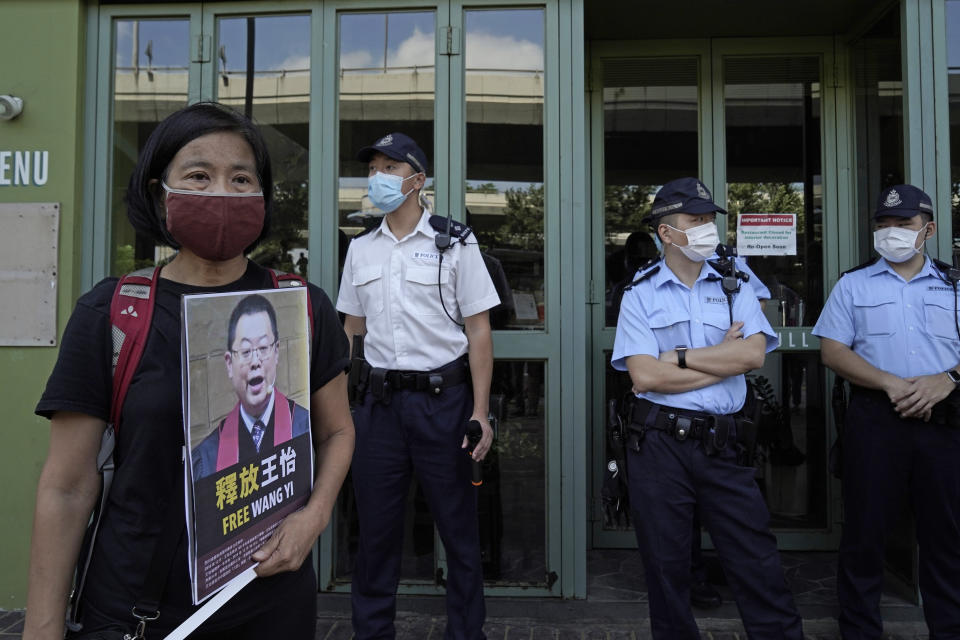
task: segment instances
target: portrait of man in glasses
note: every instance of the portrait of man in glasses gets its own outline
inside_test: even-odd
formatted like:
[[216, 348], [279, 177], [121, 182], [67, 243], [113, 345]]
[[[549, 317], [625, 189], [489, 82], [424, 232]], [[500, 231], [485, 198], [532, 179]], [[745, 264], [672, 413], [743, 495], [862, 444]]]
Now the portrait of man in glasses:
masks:
[[192, 452], [193, 476], [195, 481], [245, 460], [256, 460], [261, 453], [273, 449], [294, 437], [309, 432], [309, 412], [275, 388], [279, 358], [277, 318], [274, 308], [266, 298], [258, 294], [252, 294], [241, 299], [231, 313], [228, 325], [227, 349], [224, 354], [226, 371], [239, 401], [219, 424]]

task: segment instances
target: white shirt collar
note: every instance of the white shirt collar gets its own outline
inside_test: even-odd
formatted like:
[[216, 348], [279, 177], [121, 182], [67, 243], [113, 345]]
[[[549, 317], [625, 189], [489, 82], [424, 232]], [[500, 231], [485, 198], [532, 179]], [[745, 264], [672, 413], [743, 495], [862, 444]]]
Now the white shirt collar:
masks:
[[381, 233], [392, 239], [396, 242], [400, 242], [412, 236], [418, 232], [422, 233], [432, 239], [437, 233], [429, 223], [430, 214], [425, 208], [421, 208], [421, 216], [417, 224], [411, 233], [407, 236], [398, 240], [394, 235], [390, 229], [387, 222], [387, 213], [382, 219], [380, 225], [375, 233]]

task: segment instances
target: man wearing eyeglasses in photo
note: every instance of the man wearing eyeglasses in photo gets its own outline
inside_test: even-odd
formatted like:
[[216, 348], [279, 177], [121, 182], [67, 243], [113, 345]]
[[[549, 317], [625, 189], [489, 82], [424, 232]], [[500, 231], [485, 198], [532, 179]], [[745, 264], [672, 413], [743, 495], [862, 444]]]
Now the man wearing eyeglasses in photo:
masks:
[[238, 398], [238, 403], [219, 424], [192, 452], [194, 481], [212, 474], [239, 461], [256, 458], [262, 449], [274, 447], [309, 431], [309, 412], [275, 389], [277, 367], [279, 358], [276, 312], [268, 300], [258, 293], [244, 297], [231, 312], [228, 328], [228, 348], [224, 355], [227, 373]]

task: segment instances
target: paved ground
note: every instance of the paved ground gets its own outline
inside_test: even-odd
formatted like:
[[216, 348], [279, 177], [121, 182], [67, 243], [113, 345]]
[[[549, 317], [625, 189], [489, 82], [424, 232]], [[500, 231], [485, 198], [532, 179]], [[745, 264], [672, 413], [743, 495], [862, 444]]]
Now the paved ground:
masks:
[[[519, 618], [511, 619], [490, 618], [484, 628], [488, 640], [645, 640], [651, 638], [648, 621], [643, 619], [635, 625], [619, 624], [587, 620], [557, 624], [546, 621]], [[422, 614], [414, 615], [406, 614], [398, 617], [397, 626], [397, 639], [421, 640], [442, 640], [444, 619]], [[700, 625], [704, 640], [741, 640], [747, 637], [738, 621], [715, 619], [700, 619]], [[352, 636], [349, 621], [322, 616], [318, 621], [316, 640], [349, 640]], [[835, 620], [805, 620], [805, 637], [809, 640], [840, 640]], [[890, 640], [927, 639], [925, 627], [916, 623], [896, 623], [888, 626], [884, 638]]]
[[[607, 603], [561, 601], [488, 599], [490, 614], [484, 629], [489, 640], [644, 640], [650, 638], [648, 620], [644, 617], [628, 623], [628, 614], [646, 616], [645, 608], [638, 603], [629, 609]], [[445, 617], [435, 610], [442, 610], [442, 602], [439, 598], [427, 597], [414, 599], [401, 599], [396, 627], [398, 640], [442, 640]], [[349, 640], [352, 636], [349, 617], [349, 600], [341, 595], [319, 595], [320, 611], [315, 640]], [[726, 604], [711, 617], [697, 617], [705, 640], [741, 640], [747, 638], [732, 606]], [[914, 619], [887, 623], [884, 640], [911, 640], [928, 638], [925, 626], [912, 612], [892, 612], [893, 617], [905, 617]], [[839, 640], [835, 619], [831, 617], [804, 618], [805, 635], [808, 640]], [[23, 611], [0, 612], [0, 640], [20, 640], [23, 620]], [[522, 608], [528, 615], [515, 614]]]
[[[556, 598], [486, 597], [488, 617], [484, 629], [489, 640], [644, 640], [650, 638], [646, 587], [638, 554], [631, 550], [588, 551], [588, 596], [586, 600], [563, 600]], [[816, 552], [780, 552], [785, 574], [804, 622], [805, 635], [808, 640], [839, 640], [835, 586], [835, 554]], [[442, 640], [445, 621], [443, 597], [435, 596], [402, 596], [398, 598], [397, 640]], [[725, 600], [720, 609], [704, 612], [695, 610], [704, 640], [740, 640], [746, 638], [730, 591], [713, 553], [705, 553], [709, 574]], [[884, 640], [906, 640], [927, 639], [927, 632], [920, 608], [892, 592], [885, 592], [880, 606], [886, 625]], [[349, 593], [323, 593], [318, 595], [318, 616], [316, 640], [347, 640], [352, 637]], [[19, 640], [23, 621], [23, 611], [0, 612], [0, 640]]]

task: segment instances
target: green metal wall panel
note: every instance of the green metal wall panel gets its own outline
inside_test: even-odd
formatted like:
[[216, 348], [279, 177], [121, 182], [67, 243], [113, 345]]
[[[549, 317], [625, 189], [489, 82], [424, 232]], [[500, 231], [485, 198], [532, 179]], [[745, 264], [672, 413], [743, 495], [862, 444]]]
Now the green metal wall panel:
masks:
[[927, 192], [932, 198], [938, 225], [942, 230], [938, 235], [936, 244], [928, 244], [927, 249], [933, 256], [950, 258], [951, 252], [951, 225], [949, 138], [949, 111], [947, 93], [946, 28], [944, 0], [902, 0], [900, 7], [902, 34], [901, 40], [903, 79], [905, 180]]
[[[571, 302], [564, 305], [564, 320], [561, 324], [561, 356], [560, 389], [588, 389], [589, 351], [588, 330], [590, 326], [589, 272], [580, 265], [589, 264], [590, 248], [589, 218], [587, 214], [589, 159], [586, 131], [587, 125], [584, 76], [586, 69], [583, 6], [582, 0], [574, 0], [560, 6], [558, 43], [561, 54], [558, 103], [560, 107], [560, 134], [556, 150], [561, 160], [559, 180], [562, 191], [560, 195], [561, 229], [560, 252], [563, 256], [561, 298]], [[587, 434], [589, 392], [579, 393], [554, 393], [561, 401], [562, 433], [560, 440], [563, 473], [561, 503], [562, 521], [560, 525], [562, 558], [561, 591], [564, 595], [582, 598], [586, 597], [587, 499], [589, 464]], [[557, 519], [551, 517], [550, 533], [556, 531]]]
[[[0, 186], [0, 203], [60, 202], [58, 269], [57, 322], [59, 336], [81, 290], [80, 271], [82, 148], [83, 85], [86, 9], [78, 0], [9, 0], [3, 3], [0, 25], [0, 60], [4, 60], [2, 92], [16, 95], [24, 100], [23, 114], [11, 121], [0, 121], [0, 150], [49, 150], [49, 180], [44, 186]], [[47, 450], [49, 429], [47, 421], [33, 415], [33, 410], [56, 358], [57, 347], [0, 347], [0, 364], [5, 372], [2, 395], [6, 407], [5, 450], [11, 454], [0, 468], [0, 483], [3, 487], [3, 529], [0, 550], [0, 608], [11, 609], [25, 606], [29, 549], [37, 481]], [[3, 304], [14, 304], [18, 301], [4, 300]]]

